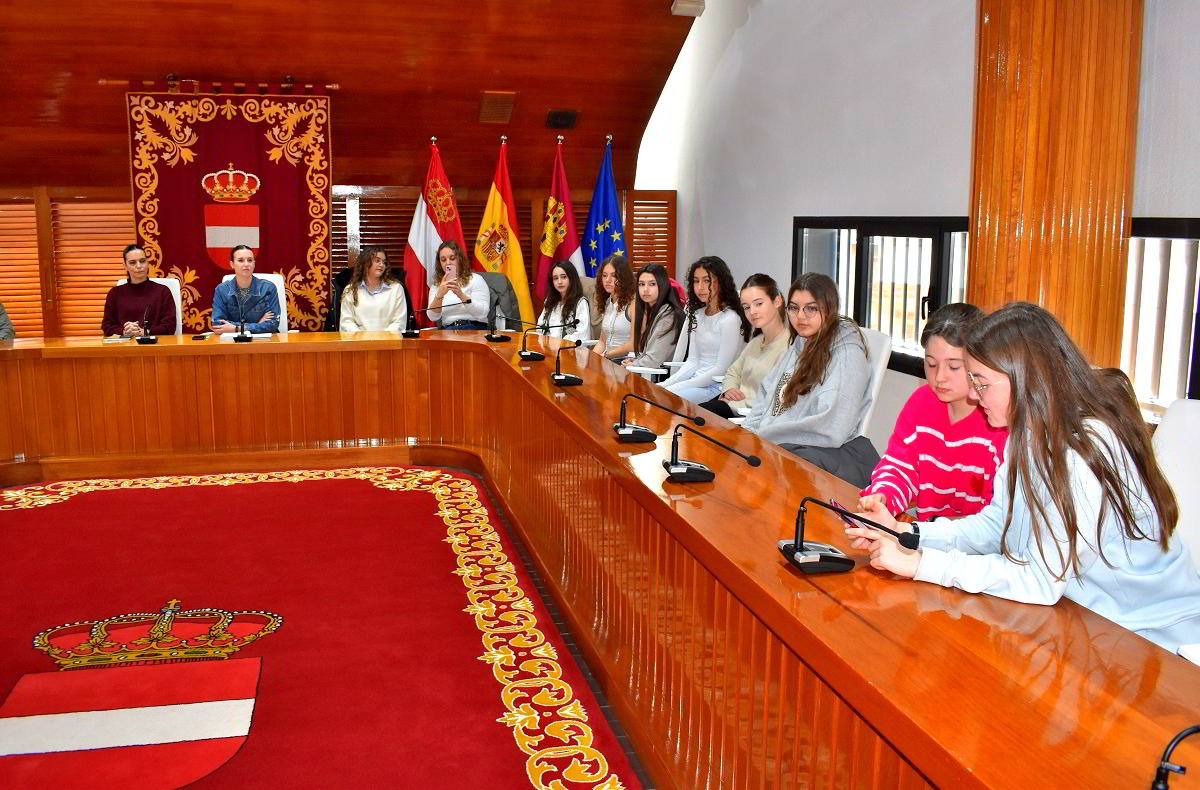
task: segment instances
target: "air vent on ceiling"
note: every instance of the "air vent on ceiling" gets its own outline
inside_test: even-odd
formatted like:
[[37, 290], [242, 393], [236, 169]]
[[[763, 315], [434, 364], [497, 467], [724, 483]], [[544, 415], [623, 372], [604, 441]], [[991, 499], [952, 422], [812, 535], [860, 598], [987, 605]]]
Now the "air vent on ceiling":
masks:
[[547, 115], [546, 126], [551, 129], [574, 129], [577, 122], [578, 111], [570, 110], [550, 110]]
[[506, 124], [511, 121], [516, 93], [512, 91], [481, 91], [479, 122], [485, 124]]

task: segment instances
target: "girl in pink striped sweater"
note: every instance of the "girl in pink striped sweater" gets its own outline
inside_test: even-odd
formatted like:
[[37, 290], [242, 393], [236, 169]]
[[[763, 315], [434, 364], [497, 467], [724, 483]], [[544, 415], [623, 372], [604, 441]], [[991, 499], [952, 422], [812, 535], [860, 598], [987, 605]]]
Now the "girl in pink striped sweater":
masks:
[[968, 326], [983, 313], [973, 305], [957, 303], [943, 306], [930, 315], [921, 337], [927, 383], [914, 392], [900, 413], [886, 452], [874, 469], [870, 484], [861, 492], [860, 507], [865, 510], [878, 502], [897, 515], [914, 505], [917, 519], [926, 522], [937, 517], [957, 518], [978, 512], [991, 500], [995, 472], [1003, 458], [1008, 429], [991, 427], [970, 395], [962, 348]]

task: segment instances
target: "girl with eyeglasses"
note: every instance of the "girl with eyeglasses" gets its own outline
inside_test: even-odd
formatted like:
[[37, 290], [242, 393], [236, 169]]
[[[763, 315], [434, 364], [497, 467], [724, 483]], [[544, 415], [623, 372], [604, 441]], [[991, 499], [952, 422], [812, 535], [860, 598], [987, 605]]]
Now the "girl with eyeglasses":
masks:
[[963, 346], [968, 328], [983, 315], [978, 307], [957, 302], [940, 307], [929, 316], [921, 336], [927, 385], [917, 388], [901, 410], [886, 451], [872, 473], [871, 482], [860, 494], [860, 508], [868, 508], [881, 503], [891, 514], [899, 514], [914, 506], [917, 519], [956, 518], [980, 511], [991, 499], [995, 472], [1002, 459], [1008, 434], [1007, 428], [991, 426], [973, 398], [968, 380]]
[[693, 263], [688, 272], [688, 308], [684, 333], [675, 347], [674, 361], [682, 363], [662, 384], [664, 388], [691, 402], [701, 403], [720, 393], [721, 386], [713, 376], [724, 376], [729, 367], [737, 358], [751, 333], [751, 326], [743, 314], [732, 275], [726, 263], [718, 256], [705, 256]]
[[870, 372], [865, 339], [855, 321], [839, 314], [839, 298], [836, 283], [824, 273], [804, 273], [790, 287], [786, 306], [791, 344], [762, 384], [760, 400], [742, 426], [856, 485], [865, 485], [878, 458], [869, 441], [856, 432], [868, 409]]
[[997, 472], [993, 500], [979, 512], [961, 519], [899, 524], [881, 503], [872, 503], [863, 513], [873, 521], [920, 536], [917, 550], [903, 549], [891, 536], [868, 528], [847, 528], [853, 547], [870, 550], [871, 566], [909, 578], [1028, 603], [1053, 604], [1064, 596], [1172, 651], [1200, 639], [1200, 578], [1183, 542], [1172, 538], [1179, 515], [1176, 500], [1154, 457], [1149, 434], [1127, 381], [1112, 371], [1095, 371], [1052, 315], [1035, 304], [1013, 303], [978, 321], [967, 334], [965, 360], [969, 378], [990, 425], [1010, 430], [1005, 459]]

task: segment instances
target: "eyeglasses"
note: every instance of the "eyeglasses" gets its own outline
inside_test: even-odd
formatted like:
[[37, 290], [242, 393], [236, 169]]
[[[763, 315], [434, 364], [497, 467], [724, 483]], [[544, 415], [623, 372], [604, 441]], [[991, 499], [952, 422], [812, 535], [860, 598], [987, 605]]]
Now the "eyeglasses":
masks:
[[984, 391], [994, 385], [990, 383], [980, 384], [972, 373], [968, 371], [967, 373], [967, 377], [972, 387], [980, 398], [982, 398]]
[[786, 310], [789, 314], [794, 315], [802, 311], [807, 318], [812, 318], [820, 315], [820, 308], [815, 304], [810, 303], [802, 306], [790, 303], [786, 306]]

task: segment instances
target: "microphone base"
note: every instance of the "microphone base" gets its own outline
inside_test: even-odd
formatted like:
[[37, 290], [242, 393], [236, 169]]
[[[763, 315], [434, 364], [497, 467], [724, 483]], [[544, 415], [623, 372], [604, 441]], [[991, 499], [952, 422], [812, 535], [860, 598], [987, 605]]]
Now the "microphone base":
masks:
[[575, 374], [551, 373], [551, 381], [558, 386], [578, 386], [583, 384], [583, 379]]
[[620, 423], [614, 423], [613, 429], [617, 436], [618, 441], [624, 443], [655, 443], [658, 437], [656, 433], [646, 427], [630, 423], [626, 423], [623, 427]]
[[491, 343], [501, 343], [510, 342], [512, 338], [506, 335], [495, 333], [489, 333], [484, 335], [484, 338]]
[[404, 338], [411, 339], [415, 339], [420, 337], [420, 331], [415, 329], [413, 330], [405, 330], [400, 334]]
[[520, 358], [527, 361], [541, 361], [546, 359], [545, 355], [539, 352], [527, 350], [523, 350], [519, 352]]
[[715, 479], [715, 473], [704, 464], [681, 459], [676, 461], [664, 460], [662, 463], [667, 472], [669, 481], [679, 483], [710, 482]]
[[251, 342], [254, 338], [249, 334], [243, 334], [239, 333], [234, 335], [233, 342]]
[[835, 546], [814, 541], [804, 541], [798, 552], [794, 540], [781, 540], [778, 544], [779, 550], [787, 562], [806, 574], [848, 572], [854, 568], [854, 561]]
[[157, 344], [158, 340], [157, 336], [139, 336], [134, 338], [136, 343], [144, 345]]

